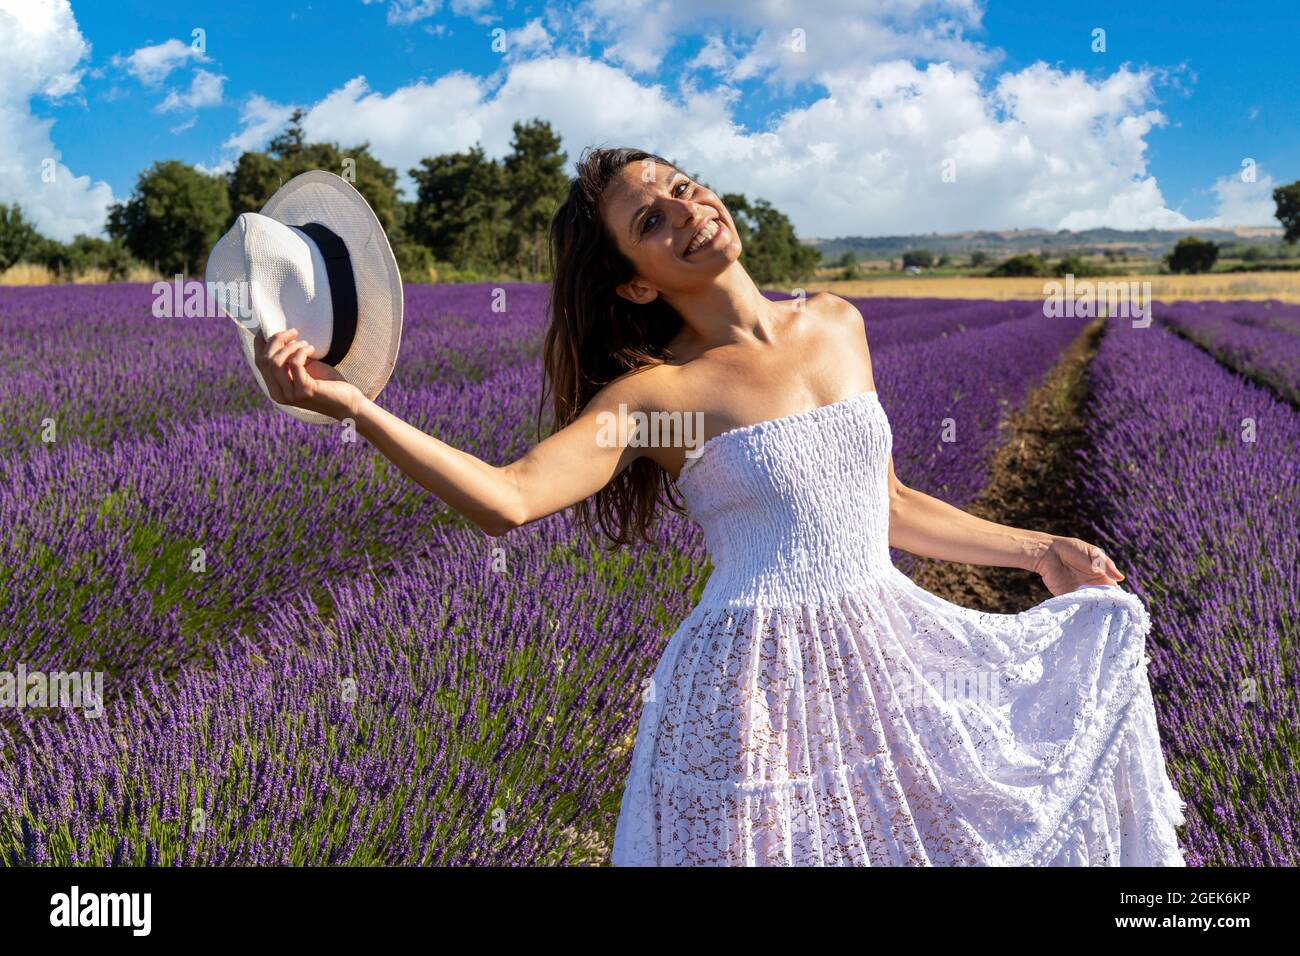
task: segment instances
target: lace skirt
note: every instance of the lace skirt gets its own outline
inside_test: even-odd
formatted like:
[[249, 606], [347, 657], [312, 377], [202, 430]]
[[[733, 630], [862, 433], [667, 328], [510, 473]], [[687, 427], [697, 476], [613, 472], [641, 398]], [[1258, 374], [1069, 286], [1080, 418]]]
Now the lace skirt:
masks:
[[1183, 866], [1174, 828], [1184, 822], [1185, 805], [1167, 776], [1146, 669], [1145, 641], [1151, 622], [1139, 597], [1116, 587], [1088, 587], [1049, 599], [1019, 614], [985, 613], [953, 604], [921, 588], [893, 568], [829, 603], [772, 608], [711, 602], [696, 607], [672, 637], [646, 689], [614, 841], [613, 865], [1068, 865]]

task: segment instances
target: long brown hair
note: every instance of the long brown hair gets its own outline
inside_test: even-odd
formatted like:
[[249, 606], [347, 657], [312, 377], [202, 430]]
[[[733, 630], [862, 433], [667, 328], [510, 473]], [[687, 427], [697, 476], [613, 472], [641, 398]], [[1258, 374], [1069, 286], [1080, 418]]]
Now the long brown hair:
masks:
[[[666, 347], [682, 326], [682, 316], [659, 296], [643, 306], [632, 303], [615, 292], [617, 285], [634, 279], [634, 264], [622, 253], [600, 215], [601, 198], [608, 184], [630, 163], [648, 160], [676, 169], [677, 165], [653, 153], [629, 148], [588, 148], [577, 161], [577, 176], [551, 222], [549, 248], [552, 281], [549, 323], [542, 348], [545, 380], [538, 415], [539, 428], [548, 385], [553, 392], [555, 431], [571, 423], [601, 388], [631, 370], [663, 363], [668, 356]], [[574, 506], [585, 529], [594, 535], [598, 527], [608, 539], [609, 550], [630, 542], [634, 534], [649, 542], [649, 531], [661, 504], [677, 512], [684, 510], [672, 478], [652, 459], [640, 456], [595, 494]]]

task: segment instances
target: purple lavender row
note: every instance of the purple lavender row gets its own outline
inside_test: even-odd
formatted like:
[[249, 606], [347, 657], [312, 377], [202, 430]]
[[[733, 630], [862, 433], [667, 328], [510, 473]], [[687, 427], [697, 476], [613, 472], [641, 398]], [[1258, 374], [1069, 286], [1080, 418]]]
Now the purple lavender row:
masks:
[[[387, 560], [440, 520], [460, 520], [369, 451], [364, 442], [345, 443], [339, 429], [312, 428], [263, 407], [255, 412], [164, 424], [162, 437], [120, 442], [105, 450], [70, 442], [0, 464], [0, 509], [11, 531], [0, 544], [0, 605], [7, 610], [0, 628], [0, 659], [99, 667], [127, 675], [146, 665], [169, 667], [203, 651], [213, 633], [254, 614], [293, 584], [266, 576], [263, 567], [293, 567], [296, 579], [309, 580], [352, 572], [363, 559]], [[912, 357], [913, 368], [897, 381], [960, 384], [959, 392], [941, 397], [922, 387], [901, 402], [898, 465], [919, 485], [964, 497], [980, 485], [978, 462], [990, 449], [1000, 405], [1017, 400], [1026, 364], [1042, 372], [1060, 346], [1062, 325], [1037, 317], [1009, 326], [1004, 334], [973, 333], [956, 351], [934, 345]], [[535, 364], [509, 368], [476, 386], [453, 382], [411, 390], [396, 382], [384, 394], [390, 409], [434, 434], [486, 457], [520, 453], [533, 442], [531, 423], [540, 370]], [[981, 404], [964, 404], [955, 443], [938, 442], [943, 416], [977, 391]], [[973, 442], [964, 431], [968, 424], [984, 430]], [[240, 494], [256, 474], [257, 495]], [[982, 368], [1000, 375], [973, 379], [971, 371]], [[131, 642], [111, 639], [119, 630], [133, 634]], [[943, 376], [932, 372], [952, 363]]]
[[[0, 774], [0, 778], [12, 774], [24, 781], [15, 787], [16, 793], [79, 793], [88, 803], [62, 816], [53, 802], [44, 813], [19, 815], [17, 798], [10, 799], [10, 818], [0, 832], [25, 834], [22, 843], [8, 848], [22, 860], [48, 858], [56, 860], [142, 862], [216, 860], [226, 862], [262, 859], [295, 860], [381, 859], [393, 862], [412, 862], [429, 859], [427, 845], [398, 839], [403, 824], [381, 815], [374, 831], [358, 830], [371, 820], [356, 823], [339, 804], [338, 812], [318, 815], [326, 831], [305, 834], [288, 817], [275, 817], [276, 809], [253, 798], [251, 792], [291, 790], [296, 775], [285, 770], [289, 780], [278, 779], [269, 765], [259, 771], [257, 787], [247, 794], [237, 787], [228, 795], [236, 809], [236, 825], [219, 830], [212, 856], [200, 856], [198, 848], [186, 857], [189, 838], [183, 835], [184, 814], [178, 809], [170, 819], [177, 827], [171, 840], [151, 843], [140, 835], [150, 833], [155, 811], [153, 801], [118, 804], [112, 818], [121, 825], [110, 833], [95, 829], [95, 817], [85, 809], [104, 797], [96, 788], [97, 772], [84, 776], [83, 768], [101, 768], [109, 756], [128, 749], [132, 740], [140, 750], [134, 772], [123, 786], [125, 794], [195, 792], [217, 788], [185, 771], [190, 763], [175, 754], [192, 754], [207, 747], [216, 755], [235, 742], [276, 738], [277, 730], [260, 725], [257, 734], [249, 731], [242, 694], [229, 691], [219, 674], [229, 673], [232, 679], [248, 679], [242, 675], [276, 673], [280, 642], [287, 640], [308, 640], [314, 634], [327, 634], [337, 641], [352, 627], [360, 634], [367, 627], [372, 611], [369, 607], [354, 614], [348, 626], [347, 599], [338, 597], [340, 583], [355, 574], [347, 569], [324, 568], [319, 577], [333, 582], [322, 604], [332, 607], [332, 619], [318, 620], [308, 602], [294, 597], [296, 613], [288, 625], [276, 615], [297, 582], [277, 582], [282, 591], [269, 591], [259, 607], [258, 618], [280, 622], [278, 630], [261, 628], [244, 653], [223, 671], [224, 650], [216, 648], [218, 674], [216, 678], [196, 662], [181, 661], [171, 683], [161, 681], [153, 670], [136, 671], [136, 678], [146, 690], [138, 696], [120, 688], [109, 696], [118, 707], [109, 726], [125, 727], [111, 741], [89, 721], [82, 721], [83, 734], [72, 731], [73, 725], [27, 718], [13, 730], [12, 746], [5, 751], [24, 756]], [[649, 672], [664, 639], [687, 608], [685, 596], [698, 572], [701, 554], [695, 530], [675, 519], [665, 523], [665, 532], [675, 530], [657, 557], [648, 560], [643, 554], [631, 560], [600, 555], [583, 543], [565, 517], [558, 516], [544, 524], [553, 534], [545, 545], [530, 544], [529, 557], [537, 557], [544, 571], [573, 562], [585, 575], [580, 586], [569, 581], [558, 593], [609, 601], [612, 608], [622, 607], [628, 600], [641, 601], [644, 594], [666, 594], [671, 598], [650, 614], [655, 629], [638, 631], [626, 652], [632, 687], [621, 685], [623, 705], [637, 689], [637, 682]], [[992, 378], [961, 379], [960, 369], [988, 365], [991, 354], [1007, 359], [1001, 381], [1020, 388], [1027, 368], [1049, 368], [1054, 355], [1036, 347], [1052, 340], [1053, 334], [1066, 343], [1072, 333], [1066, 325], [1056, 327], [1039, 317], [1010, 330], [1003, 338], [990, 338], [988, 329], [955, 339], [969, 348], [958, 360], [954, 377], [972, 386], [990, 386]], [[436, 435], [444, 424], [453, 429], [474, 418], [471, 408], [505, 402], [518, 422], [531, 412], [536, 380], [536, 370], [509, 382], [504, 374], [469, 399], [469, 407], [455, 404], [447, 394], [425, 397], [396, 387], [390, 397], [394, 409], [428, 424]], [[394, 626], [400, 633], [421, 633], [431, 618], [420, 597], [421, 590], [437, 586], [436, 581], [454, 582], [463, 568], [474, 563], [467, 555], [477, 553], [481, 559], [485, 539], [475, 533], [435, 528], [419, 530], [419, 540], [428, 541], [430, 568], [418, 582], [401, 582], [392, 592], [412, 591], [401, 598], [400, 608], [409, 612]], [[206, 433], [198, 428], [198, 449], [225, 449], [233, 442], [235, 455], [220, 462], [214, 482], [229, 487], [242, 465], [263, 467], [267, 457], [282, 456], [303, 437], [321, 433], [269, 411], [265, 413], [272, 425], [241, 420], [250, 440], [238, 442], [239, 431]], [[934, 374], [937, 344], [927, 348], [889, 349], [890, 361], [880, 369], [882, 393], [888, 393], [887, 381], [909, 382], [938, 381]], [[160, 745], [154, 742], [158, 735], [150, 732], [168, 714], [183, 713], [188, 694], [203, 702], [198, 707], [224, 720], [224, 730], [201, 732], [188, 724]], [[490, 611], [475, 627], [475, 647], [493, 646], [518, 628], [524, 628], [537, 616], [535, 612], [524, 612], [519, 625]], [[463, 818], [480, 819], [484, 804], [443, 817], [444, 833], [430, 828], [429, 819], [422, 817], [417, 829], [431, 841], [428, 846], [443, 846], [454, 841], [444, 829], [467, 830]], [[353, 793], [337, 781], [367, 780], [374, 770], [370, 764], [358, 767], [339, 753], [330, 765], [328, 792]], [[306, 462], [297, 461], [285, 468], [285, 476], [297, 475], [301, 487], [296, 490], [306, 499], [317, 501], [310, 491], [327, 492], [326, 479], [338, 482], [342, 475], [316, 475]], [[967, 397], [917, 393], [920, 401], [932, 407], [910, 418], [927, 429], [938, 428], [932, 413], [951, 411]], [[313, 571], [306, 557], [272, 552], [270, 559], [258, 558], [262, 566], [293, 567], [299, 577], [312, 577]], [[588, 617], [588, 609], [574, 605], [566, 616], [576, 620], [594, 620], [605, 636], [622, 628], [607, 612]], [[137, 470], [119, 457], [127, 452], [127, 448], [97, 453], [108, 466], [100, 469], [107, 476]], [[633, 709], [615, 710], [622, 715], [601, 727], [600, 736], [606, 745], [632, 726], [627, 716]], [[158, 442], [137, 442], [142, 448], [153, 446], [172, 456], [193, 430], [178, 429]], [[322, 759], [318, 752], [313, 758], [300, 757], [296, 765], [281, 754], [275, 767], [297, 767], [296, 777], [303, 779]], [[957, 442], [946, 450], [978, 459], [980, 447], [959, 429]], [[520, 677], [519, 689], [550, 687], [555, 683], [551, 673]], [[535, 833], [525, 839], [519, 852], [532, 860], [549, 852], [536, 844], [544, 837]], [[383, 799], [372, 792], [338, 798], [352, 806], [368, 807]], [[408, 553], [416, 547], [410, 540], [411, 527], [401, 526], [390, 531]], [[281, 706], [265, 719], [292, 720], [295, 706], [281, 699]], [[611, 793], [626, 773], [621, 765], [601, 781]], [[557, 846], [573, 839], [566, 829], [559, 836], [551, 829], [545, 846]], [[348, 503], [335, 518], [364, 525]], [[634, 580], [662, 582], [667, 575], [671, 587], [628, 586]], [[295, 541], [293, 519], [283, 524], [285, 539]], [[139, 622], [126, 622], [120, 632], [141, 633]], [[221, 498], [220, 506], [229, 509], [239, 500], [234, 496]], [[510, 403], [514, 393], [527, 396], [522, 408]], [[463, 861], [487, 858], [481, 853], [471, 857], [437, 857]], [[390, 737], [387, 731], [370, 737], [381, 744]], [[212, 819], [216, 806], [196, 807]], [[174, 773], [172, 778], [156, 778], [157, 768]], [[364, 847], [357, 856], [348, 856], [348, 847]], [[950, 454], [941, 462], [956, 466], [956, 455]], [[486, 762], [481, 774], [491, 777], [491, 762]], [[564, 789], [582, 791], [582, 786], [566, 782]], [[239, 835], [251, 832], [260, 835], [261, 842]], [[252, 541], [253, 551], [265, 547], [265, 541]], [[314, 461], [331, 462], [327, 450]], [[445, 740], [460, 740], [459, 735], [448, 730]], [[308, 657], [296, 660], [299, 671], [307, 665]], [[530, 576], [526, 593], [537, 593]], [[591, 683], [584, 674], [577, 682], [586, 687]], [[958, 422], [966, 421], [966, 412], [953, 415]], [[979, 421], [987, 420], [985, 413], [970, 413]], [[500, 853], [509, 852], [498, 847], [493, 860], [503, 859]], [[219, 768], [213, 775], [229, 774], [229, 768]], [[590, 753], [594, 744], [574, 753]], [[71, 715], [59, 719], [74, 722], [79, 718]], [[148, 608], [138, 609], [147, 622]], [[430, 733], [417, 726], [411, 733]], [[913, 469], [914, 477], [922, 476], [920, 467]], [[297, 700], [302, 693], [294, 690], [292, 700]], [[413, 824], [409, 821], [405, 825], [409, 836]], [[906, 359], [895, 360], [898, 353], [905, 353]], [[303, 480], [303, 473], [313, 474], [310, 480]], [[425, 804], [416, 800], [412, 805], [423, 808]], [[454, 730], [463, 732], [464, 726], [458, 723]], [[445, 789], [445, 778], [435, 785]], [[279, 494], [295, 490], [281, 487]], [[311, 521], [306, 512], [298, 518]], [[289, 816], [300, 815], [295, 807]], [[257, 699], [256, 690], [247, 692]], [[232, 525], [240, 523], [227, 516]], [[680, 606], [671, 604], [681, 598]]]
[[[959, 335], [888, 347], [873, 362], [877, 387], [891, 423], [895, 472], [901, 482], [961, 508], [972, 502], [988, 481], [988, 464], [1002, 437], [1001, 423], [1008, 410], [1017, 407], [1060, 358], [1065, 348], [1080, 334], [1090, 318], [1044, 318], [1040, 307], [1036, 313]], [[906, 573], [916, 565], [916, 558], [907, 552], [891, 548], [894, 563]]]
[[858, 307], [868, 322], [877, 319], [905, 318], [913, 316], [929, 316], [939, 314], [954, 309], [959, 309], [983, 300], [969, 300], [949, 298], [866, 297], [855, 297], [850, 300]]
[[1300, 407], [1300, 310], [1266, 309], [1259, 303], [1179, 302], [1164, 307], [1159, 314], [1164, 322], [1202, 347], [1228, 366], [1260, 383], [1271, 387], [1279, 394]]
[[[161, 437], [119, 442], [106, 449], [75, 442], [0, 463], [0, 609], [0, 663], [23, 660], [30, 666], [93, 667], [128, 675], [147, 667], [168, 668], [224, 640], [226, 630], [306, 583], [354, 574], [369, 560], [384, 561], [402, 555], [439, 524], [465, 522], [387, 463], [360, 437], [351, 442], [344, 426], [312, 427], [268, 407], [255, 412], [165, 425]], [[535, 363], [506, 369], [479, 383], [450, 382], [410, 389], [395, 385], [385, 396], [385, 405], [432, 433], [491, 460], [520, 453], [529, 445], [539, 369]]]
[[1283, 303], [1279, 300], [1240, 300], [1196, 304], [1209, 306], [1229, 316], [1236, 322], [1261, 328], [1268, 328], [1300, 335], [1300, 304]]
[[957, 307], [921, 314], [875, 318], [859, 306], [864, 316], [869, 343], [872, 349], [888, 347], [896, 344], [913, 343], [935, 338], [943, 338], [973, 330], [988, 328], [1017, 320], [1035, 316], [1043, 321], [1043, 307], [1041, 302], [1010, 300], [965, 302]]
[[1211, 356], [1157, 324], [1143, 330], [1112, 321], [1090, 371], [1089, 450], [1083, 453], [1081, 495], [1100, 504], [1095, 538], [1127, 573], [1126, 582], [1148, 605], [1154, 625], [1148, 652], [1166, 753], [1176, 787], [1199, 812], [1190, 817], [1186, 837], [1192, 865], [1296, 865], [1300, 860], [1300, 744], [1288, 728], [1300, 726], [1300, 686], [1288, 658], [1300, 638], [1300, 413], [1268, 392], [1223, 368]]
[[[679, 520], [662, 526], [659, 547], [635, 546], [614, 564], [576, 540], [571, 523], [556, 515], [509, 539], [489, 539], [457, 529], [432, 532], [429, 550], [388, 573], [336, 580], [328, 587], [328, 615], [300, 596], [269, 607], [252, 638], [233, 635], [216, 651], [212, 670], [188, 664], [169, 682], [144, 675], [129, 694], [110, 694], [106, 715], [97, 719], [72, 711], [0, 724], [0, 852], [6, 862], [108, 865], [273, 864], [389, 864], [530, 865], [596, 861], [574, 851], [613, 830], [611, 794], [626, 773], [627, 748], [638, 717], [642, 682], [676, 620], [685, 615], [696, 569], [686, 554], [694, 543]], [[617, 588], [612, 583], [640, 578], [676, 584], [666, 588]], [[489, 544], [503, 549], [500, 565]]]
[[[985, 301], [950, 298], [927, 298], [871, 296], [869, 297], [846, 297], [858, 307], [868, 321], [879, 318], [903, 317], [920, 314], [929, 315], [964, 306], [974, 301]], [[761, 289], [763, 295], [774, 301], [781, 301], [791, 299], [794, 291], [788, 289]]]
[[[147, 661], [165, 665], [199, 648], [194, 637], [281, 593], [276, 582], [262, 582], [250, 569], [291, 559], [301, 547], [294, 527], [310, 529], [315, 545], [303, 571], [342, 573], [372, 545], [389, 554], [439, 514], [437, 508], [409, 528], [397, 516], [419, 510], [413, 485], [399, 480], [377, 496], [368, 492], [386, 466], [372, 457], [352, 455], [338, 437], [265, 410], [245, 416], [229, 416], [198, 426], [176, 425], [167, 440], [127, 443], [106, 452], [74, 447], [4, 465], [0, 506], [13, 516], [6, 575], [0, 581], [11, 627], [0, 649], [14, 659], [51, 659], [129, 670]], [[385, 395], [393, 410], [468, 448], [503, 448], [502, 432], [514, 436], [504, 447], [524, 448], [529, 442], [524, 423], [532, 407], [520, 398], [533, 387], [537, 375], [506, 372], [481, 389], [442, 386], [410, 402], [398, 384]], [[228, 493], [241, 473], [257, 474], [266, 492], [253, 502]], [[469, 436], [461, 428], [495, 405], [492, 427]], [[103, 635], [129, 622], [135, 642], [102, 642]], [[203, 570], [187, 573], [195, 548], [208, 552]], [[98, 642], [106, 645], [88, 659], [70, 658], [74, 647], [87, 651]], [[953, 471], [965, 466], [947, 456]], [[213, 468], [218, 458], [232, 467]]]
[[[265, 402], [239, 352], [235, 327], [227, 318], [184, 317], [159, 318], [153, 314], [154, 292], [150, 284], [119, 284], [104, 286], [67, 286], [0, 289], [0, 336], [15, 345], [0, 362], [0, 454], [24, 454], [50, 443], [84, 441], [100, 444], [158, 432], [170, 420], [196, 421], [260, 409]], [[392, 381], [412, 387], [463, 378], [473, 381], [538, 355], [545, 324], [546, 285], [509, 283], [456, 286], [408, 286], [402, 362]], [[954, 300], [869, 300], [859, 300], [873, 339], [880, 346], [998, 322], [1002, 305]]]
[[[11, 455], [43, 452], [48, 445], [84, 441], [102, 445], [139, 435], [158, 434], [167, 422], [193, 421], [263, 409], [266, 403], [242, 355], [234, 322], [225, 317], [154, 317], [149, 283], [104, 286], [67, 286], [0, 289], [0, 335], [11, 346], [0, 360], [0, 453]], [[462, 379], [474, 381], [537, 356], [544, 327], [544, 286], [505, 284], [500, 286], [408, 287], [402, 361], [392, 381], [410, 387]]]

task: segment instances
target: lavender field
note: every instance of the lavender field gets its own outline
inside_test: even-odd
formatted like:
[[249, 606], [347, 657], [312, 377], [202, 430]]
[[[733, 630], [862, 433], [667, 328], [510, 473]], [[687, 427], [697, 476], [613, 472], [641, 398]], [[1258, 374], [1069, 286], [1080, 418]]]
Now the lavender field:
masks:
[[[269, 407], [251, 378], [229, 320], [153, 318], [148, 285], [0, 289], [0, 424], [0, 671], [103, 671], [103, 716], [72, 709], [0, 709], [0, 860], [7, 864], [601, 864], [607, 862], [644, 680], [710, 573], [699, 532], [685, 517], [669, 515], [652, 544], [606, 553], [564, 512], [492, 539], [339, 429], [304, 425]], [[1104, 517], [1092, 532], [1152, 611], [1151, 671], [1172, 779], [1191, 809], [1184, 839], [1192, 864], [1295, 864], [1300, 805], [1298, 687], [1300, 371], [1281, 343], [1300, 342], [1300, 309], [1264, 303], [1213, 303], [1210, 312], [1179, 302], [1147, 330], [1112, 319], [1092, 366], [1085, 490]], [[1002, 417], [1041, 380], [1090, 320], [1044, 318], [1040, 301], [874, 300], [860, 301], [901, 480], [962, 507], [984, 488]], [[535, 442], [546, 287], [525, 285], [409, 286], [402, 356], [380, 403], [443, 440], [501, 465]], [[936, 439], [945, 417], [959, 422], [957, 442]], [[508, 310], [490, 308], [500, 287]]]
[[1275, 302], [1238, 304], [1178, 302], [1168, 306], [1161, 317], [1171, 329], [1196, 343], [1227, 365], [1255, 381], [1272, 389], [1296, 405], [1300, 405], [1300, 307]]
[[1158, 649], [1148, 649], [1153, 690], [1163, 705], [1162, 735], [1173, 775], [1191, 792], [1202, 819], [1192, 826], [1189, 864], [1295, 865], [1300, 826], [1300, 683], [1295, 656], [1300, 636], [1300, 418], [1295, 408], [1267, 391], [1221, 368], [1212, 357], [1156, 323], [1142, 330], [1115, 321], [1092, 366], [1093, 405], [1083, 493], [1106, 503], [1106, 525], [1095, 529], [1095, 540], [1131, 571], [1125, 583], [1148, 602]]

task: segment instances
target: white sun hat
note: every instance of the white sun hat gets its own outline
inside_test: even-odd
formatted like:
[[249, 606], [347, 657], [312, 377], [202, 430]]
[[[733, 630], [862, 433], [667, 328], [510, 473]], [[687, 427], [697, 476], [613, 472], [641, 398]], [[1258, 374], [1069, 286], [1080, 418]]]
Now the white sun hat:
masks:
[[[269, 399], [269, 390], [255, 363], [254, 342], [259, 329], [265, 339], [288, 328], [299, 329], [298, 338], [314, 346], [309, 356], [330, 365], [372, 400], [389, 380], [398, 355], [403, 319], [403, 288], [396, 260], [381, 224], [364, 197], [346, 180], [328, 171], [314, 170], [296, 176], [280, 188], [257, 213], [243, 213], [215, 245], [208, 258], [205, 276], [209, 295], [221, 311], [235, 321], [246, 359], [259, 386]], [[332, 424], [336, 419], [297, 407], [274, 403], [280, 410], [309, 423]]]

